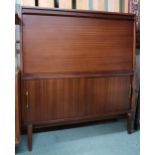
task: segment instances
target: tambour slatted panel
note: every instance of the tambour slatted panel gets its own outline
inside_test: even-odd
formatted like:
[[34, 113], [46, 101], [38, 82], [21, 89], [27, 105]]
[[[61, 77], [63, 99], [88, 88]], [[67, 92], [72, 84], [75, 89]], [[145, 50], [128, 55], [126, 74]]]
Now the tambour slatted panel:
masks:
[[[131, 71], [132, 63], [132, 53], [130, 52], [132, 49], [132, 27], [133, 23], [129, 21], [109, 20], [105, 20], [95, 19], [95, 23], [93, 23], [91, 18], [71, 18], [64, 16], [56, 17], [58, 16], [34, 16], [24, 15], [24, 20], [23, 35], [24, 33], [23, 42], [25, 47], [24, 50], [24, 72], [28, 74], [31, 73], [49, 73], [71, 72], [88, 71], [93, 72], [94, 70], [99, 71], [104, 71], [111, 70], [115, 71], [122, 70], [127, 70]], [[77, 52], [77, 55], [73, 55], [73, 52]], [[53, 61], [44, 61], [50, 59]], [[95, 58], [93, 57], [95, 52]], [[117, 39], [117, 34], [119, 36]]]
[[54, 8], [54, 0], [38, 0], [38, 3], [40, 7], [49, 7]]
[[23, 0], [21, 1], [22, 5], [29, 6], [35, 6], [35, 0]]
[[71, 9], [72, 7], [72, 0], [59, 0], [59, 8]]

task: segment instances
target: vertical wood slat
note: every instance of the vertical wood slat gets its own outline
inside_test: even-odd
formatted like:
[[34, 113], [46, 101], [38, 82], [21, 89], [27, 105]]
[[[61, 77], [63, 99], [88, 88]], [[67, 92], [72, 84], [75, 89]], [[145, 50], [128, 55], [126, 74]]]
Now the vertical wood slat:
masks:
[[21, 1], [22, 5], [29, 6], [35, 6], [35, 0], [23, 0]]
[[104, 10], [107, 11], [108, 11], [108, 0], [104, 0]]
[[54, 0], [38, 0], [39, 6], [44, 7], [49, 7], [54, 8]]
[[89, 10], [89, 0], [76, 0], [76, 9], [87, 10]]
[[120, 0], [120, 12], [124, 13], [128, 13], [129, 0]]
[[114, 10], [112, 11], [116, 12], [120, 12], [119, 5], [119, 0], [114, 0]]
[[72, 0], [72, 9], [76, 9], [76, 0]]
[[116, 12], [120, 12], [120, 0], [93, 0], [93, 8], [94, 10], [105, 11]]
[[72, 7], [72, 0], [59, 0], [59, 8], [71, 9]]
[[59, 0], [54, 0], [54, 6], [55, 8], [59, 8]]
[[128, 1], [130, 0], [124, 0], [124, 13], [128, 13], [128, 4], [129, 2]]
[[93, 0], [93, 10], [104, 11], [104, 0]]
[[114, 0], [108, 0], [108, 11], [110, 12], [114, 12]]
[[123, 11], [123, 1], [125, 0], [119, 0], [119, 9], [120, 11], [118, 12], [122, 13]]

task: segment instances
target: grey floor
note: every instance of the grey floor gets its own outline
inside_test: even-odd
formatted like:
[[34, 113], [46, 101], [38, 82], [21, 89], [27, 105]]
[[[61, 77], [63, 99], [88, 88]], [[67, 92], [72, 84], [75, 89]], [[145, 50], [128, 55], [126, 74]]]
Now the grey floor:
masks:
[[30, 153], [27, 149], [27, 143], [26, 134], [21, 137], [21, 144], [16, 146], [16, 155], [138, 155], [140, 154], [139, 147], [140, 132], [139, 131], [133, 132], [135, 133], [129, 134], [127, 133], [126, 122], [127, 121], [123, 119], [121, 120], [110, 122], [105, 122], [98, 124], [94, 124], [92, 125], [79, 127], [60, 130], [51, 131], [38, 133], [33, 134], [33, 149]]

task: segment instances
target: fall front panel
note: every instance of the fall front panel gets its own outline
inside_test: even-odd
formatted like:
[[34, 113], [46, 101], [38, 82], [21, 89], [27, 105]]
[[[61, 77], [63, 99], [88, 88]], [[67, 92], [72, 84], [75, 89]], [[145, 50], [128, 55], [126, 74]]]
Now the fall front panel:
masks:
[[133, 21], [129, 20], [106, 19], [102, 18], [93, 18], [62, 16], [30, 15], [23, 15], [23, 24], [22, 28], [23, 36], [23, 69], [24, 73], [46, 73], [79, 72], [121, 71], [132, 71], [133, 55], [132, 53], [133, 49]]

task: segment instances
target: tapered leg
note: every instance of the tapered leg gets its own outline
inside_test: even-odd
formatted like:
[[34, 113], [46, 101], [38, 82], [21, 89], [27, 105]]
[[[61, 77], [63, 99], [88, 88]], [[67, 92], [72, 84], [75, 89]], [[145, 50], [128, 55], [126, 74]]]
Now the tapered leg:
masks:
[[132, 120], [132, 113], [130, 111], [127, 116], [127, 120], [128, 132], [130, 135], [133, 131]]
[[140, 128], [140, 89], [139, 87], [138, 96], [136, 108], [135, 118], [134, 123], [134, 129], [137, 130]]
[[32, 125], [28, 125], [27, 131], [28, 133], [28, 147], [29, 151], [32, 151]]

